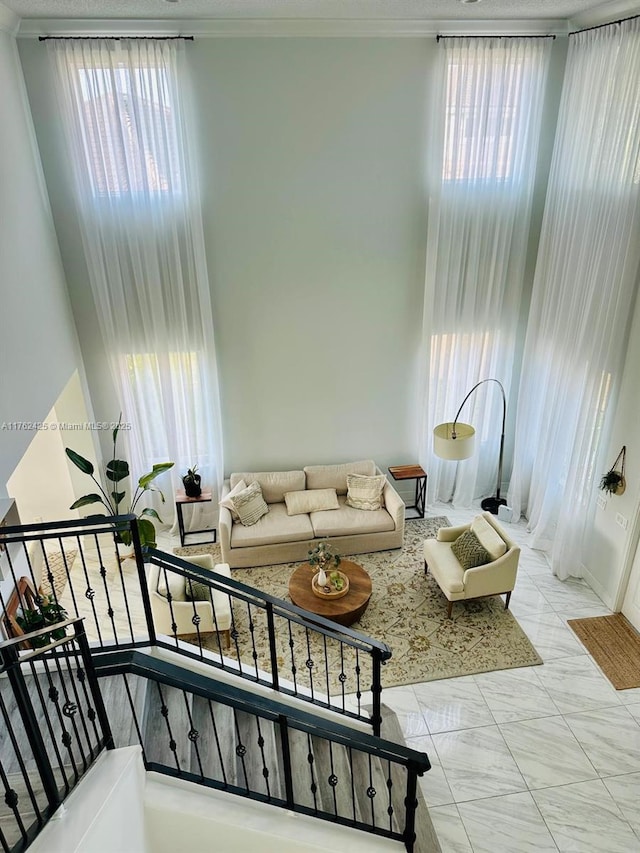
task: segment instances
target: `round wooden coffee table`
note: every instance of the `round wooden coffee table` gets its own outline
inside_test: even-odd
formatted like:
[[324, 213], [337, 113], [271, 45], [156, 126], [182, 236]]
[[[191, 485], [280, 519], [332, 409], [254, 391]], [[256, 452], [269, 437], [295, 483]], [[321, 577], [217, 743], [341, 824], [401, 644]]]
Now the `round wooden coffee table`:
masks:
[[294, 604], [315, 614], [332, 620], [344, 626], [349, 626], [360, 618], [367, 608], [372, 592], [371, 578], [361, 566], [351, 561], [342, 559], [338, 568], [349, 577], [349, 592], [341, 598], [324, 600], [313, 593], [311, 586], [312, 577], [317, 573], [317, 568], [305, 563], [298, 567], [291, 576], [289, 583], [289, 595]]

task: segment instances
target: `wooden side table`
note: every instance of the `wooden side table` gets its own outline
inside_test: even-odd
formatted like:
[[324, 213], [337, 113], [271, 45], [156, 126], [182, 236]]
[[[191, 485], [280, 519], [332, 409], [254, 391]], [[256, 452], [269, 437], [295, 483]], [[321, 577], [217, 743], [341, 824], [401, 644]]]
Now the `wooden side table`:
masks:
[[209, 544], [216, 543], [217, 539], [217, 535], [216, 528], [211, 528], [192, 530], [185, 532], [183, 513], [183, 508], [185, 504], [190, 505], [206, 502], [212, 502], [212, 492], [209, 490], [202, 490], [201, 495], [197, 497], [191, 497], [187, 496], [184, 490], [176, 490], [175, 502], [181, 546], [185, 546], [185, 538], [192, 535], [213, 532], [213, 539], [200, 544]]
[[409, 465], [391, 466], [387, 469], [395, 481], [400, 481], [410, 479], [416, 479], [414, 504], [405, 508], [409, 511], [414, 510], [415, 514], [408, 515], [405, 511], [405, 518], [409, 520], [412, 519], [425, 519], [427, 475], [419, 464]]

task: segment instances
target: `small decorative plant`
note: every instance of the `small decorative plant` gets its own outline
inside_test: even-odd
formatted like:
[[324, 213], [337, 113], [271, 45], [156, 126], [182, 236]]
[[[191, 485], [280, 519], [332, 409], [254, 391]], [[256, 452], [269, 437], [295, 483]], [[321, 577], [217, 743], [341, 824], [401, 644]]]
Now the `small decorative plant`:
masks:
[[623, 446], [615, 461], [607, 473], [601, 478], [599, 488], [610, 495], [620, 495], [624, 493], [626, 487], [625, 470], [626, 446]]
[[[118, 491], [118, 484], [130, 476], [128, 461], [116, 459], [116, 449], [118, 433], [121, 425], [121, 414], [118, 423], [113, 432], [113, 459], [106, 465], [105, 472], [106, 479], [113, 484], [111, 492], [107, 492], [100, 482], [94, 475], [94, 467], [92, 463], [69, 448], [65, 448], [66, 455], [80, 470], [92, 478], [100, 493], [92, 493], [81, 497], [72, 504], [70, 509], [76, 509], [95, 503], [101, 503], [110, 515], [135, 514], [138, 518], [138, 527], [142, 546], [156, 547], [156, 533], [154, 523], [149, 519], [154, 518], [162, 524], [162, 520], [155, 509], [146, 506], [138, 515], [136, 511], [138, 503], [146, 491], [157, 491], [164, 504], [165, 500], [163, 493], [151, 484], [157, 477], [173, 467], [174, 462], [166, 462], [155, 464], [151, 471], [139, 477], [137, 486], [127, 509], [120, 507], [126, 496], [126, 491]], [[117, 534], [118, 541], [125, 545], [131, 545], [132, 541], [130, 530], [125, 530]]]
[[333, 551], [332, 547], [329, 543], [321, 542], [308, 552], [308, 561], [310, 565], [326, 572], [328, 568], [332, 565], [336, 568], [340, 565], [341, 559], [339, 555]]
[[617, 494], [624, 480], [623, 474], [620, 471], [610, 470], [601, 479], [599, 488], [611, 495]]
[[[28, 633], [40, 630], [63, 621], [68, 617], [67, 611], [51, 596], [44, 596], [42, 602], [37, 609], [23, 609], [22, 615], [16, 615], [16, 621], [24, 633]], [[54, 640], [63, 639], [66, 635], [66, 629], [62, 627], [43, 634], [30, 640], [30, 645], [34, 648], [44, 647]]]
[[183, 486], [184, 484], [185, 494], [189, 497], [199, 497], [201, 494], [201, 475], [197, 473], [197, 465], [193, 465], [182, 478]]

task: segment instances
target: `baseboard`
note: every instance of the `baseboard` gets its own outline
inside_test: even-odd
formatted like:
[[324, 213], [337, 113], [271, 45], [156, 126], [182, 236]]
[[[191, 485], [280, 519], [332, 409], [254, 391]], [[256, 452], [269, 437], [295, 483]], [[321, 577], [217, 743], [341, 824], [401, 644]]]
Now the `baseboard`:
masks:
[[582, 573], [583, 578], [602, 601], [609, 609], [614, 610], [614, 601], [610, 594], [584, 564], [581, 564]]

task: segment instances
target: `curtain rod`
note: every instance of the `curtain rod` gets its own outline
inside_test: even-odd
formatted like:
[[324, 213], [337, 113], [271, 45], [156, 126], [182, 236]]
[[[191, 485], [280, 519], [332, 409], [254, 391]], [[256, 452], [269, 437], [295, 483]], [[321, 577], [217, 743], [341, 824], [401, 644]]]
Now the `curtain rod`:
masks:
[[628, 17], [620, 19], [610, 22], [592, 26], [579, 30], [573, 31], [568, 34], [570, 36], [589, 31], [598, 29], [609, 26], [612, 26], [623, 23], [630, 20], [633, 20], [640, 17], [640, 15], [633, 15]]
[[178, 40], [193, 41], [195, 36], [40, 36], [38, 41], [57, 40], [121, 40], [125, 39], [138, 40]]
[[479, 38], [487, 38], [504, 39], [517, 38], [540, 39], [555, 39], [556, 35], [551, 34], [547, 35], [530, 35], [526, 34], [520, 35], [502, 35], [498, 34], [492, 35], [475, 35], [471, 34], [463, 35], [443, 35], [439, 34], [436, 38], [437, 43], [442, 39], [456, 39]]

